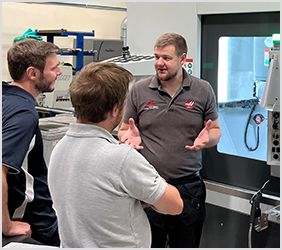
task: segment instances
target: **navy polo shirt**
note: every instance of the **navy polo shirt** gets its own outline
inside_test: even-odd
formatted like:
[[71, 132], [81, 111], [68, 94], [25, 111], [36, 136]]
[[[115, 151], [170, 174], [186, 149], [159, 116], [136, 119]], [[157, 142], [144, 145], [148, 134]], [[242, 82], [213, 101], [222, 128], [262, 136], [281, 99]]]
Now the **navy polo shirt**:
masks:
[[35, 100], [32, 95], [19, 87], [2, 83], [2, 164], [7, 166], [9, 169], [7, 177], [8, 187], [8, 207], [11, 218], [27, 222], [31, 225], [32, 231], [41, 234], [52, 235], [57, 228], [56, 216], [52, 207], [52, 203], [49, 190], [47, 184], [47, 168], [43, 156], [43, 143], [39, 125], [39, 119], [38, 114], [35, 108]]
[[171, 180], [187, 176], [199, 171], [202, 167], [202, 155], [201, 151], [193, 152], [185, 150], [185, 145], [193, 145], [194, 141], [204, 126], [204, 122], [209, 119], [216, 120], [218, 116], [215, 94], [210, 84], [206, 81], [189, 75], [183, 70], [184, 76], [182, 86], [178, 92], [172, 97], [162, 88], [156, 76], [152, 76], [141, 80], [133, 85], [130, 91], [128, 98], [123, 121], [127, 124], [130, 117], [133, 117], [139, 129], [143, 147], [145, 148], [139, 151], [157, 170], [161, 176], [167, 180]]

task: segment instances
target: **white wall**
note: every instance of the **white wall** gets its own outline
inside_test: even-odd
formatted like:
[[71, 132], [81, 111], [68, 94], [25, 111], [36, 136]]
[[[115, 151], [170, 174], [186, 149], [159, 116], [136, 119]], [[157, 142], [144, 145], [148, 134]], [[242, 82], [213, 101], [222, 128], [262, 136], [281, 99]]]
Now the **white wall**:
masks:
[[[90, 32], [95, 29], [95, 38], [112, 39], [120, 39], [121, 33], [121, 24], [123, 20], [127, 15], [126, 10], [112, 10], [98, 9], [57, 5], [31, 3], [9, 2], [4, 2], [2, 5], [2, 80], [11, 80], [8, 72], [6, 55], [8, 50], [12, 44], [14, 38], [24, 33], [28, 28], [42, 30], [58, 30], [62, 28], [72, 31]], [[54, 43], [61, 47], [73, 48], [73, 37], [63, 38], [55, 38]], [[88, 4], [109, 6], [126, 8], [126, 3], [122, 2], [110, 3], [112, 2], [100, 2], [92, 3], [88, 2]], [[71, 56], [62, 58], [65, 61], [73, 62]], [[79, 2], [82, 6], [83, 2]]]
[[[228, 13], [278, 11], [280, 10], [279, 1], [266, 2], [197, 2], [196, 0], [188, 2], [110, 2], [103, 1], [94, 3], [87, 2], [87, 3], [101, 5], [127, 7], [127, 11], [119, 11], [95, 9], [54, 5], [8, 2], [2, 3], [2, 79], [9, 80], [9, 75], [7, 70], [6, 55], [7, 51], [11, 45], [14, 37], [20, 35], [28, 28], [39, 29], [59, 29], [64, 28], [70, 31], [81, 31], [88, 32], [94, 29], [97, 38], [119, 39], [121, 34], [121, 24], [126, 15], [128, 18], [127, 24], [128, 28], [127, 34], [129, 47], [132, 54], [152, 54], [154, 42], [159, 35], [166, 32], [176, 32], [182, 34], [187, 40], [189, 50], [188, 57], [194, 58], [194, 75], [199, 76], [200, 62], [200, 38], [201, 30], [200, 15], [205, 14]], [[56, 38], [56, 42], [59, 46], [64, 47], [72, 46], [72, 38]]]
[[128, 44], [132, 54], [152, 54], [155, 41], [158, 36], [166, 32], [174, 32], [179, 33], [186, 38], [188, 45], [188, 57], [194, 59], [194, 76], [200, 76], [200, 38], [201, 30], [200, 15], [205, 14], [233, 13], [250, 12], [280, 11], [279, 1], [273, 2], [219, 2], [206, 3], [193, 1], [195, 2], [173, 2], [138, 3], [128, 2], [127, 6], [128, 16], [127, 24], [128, 22]]

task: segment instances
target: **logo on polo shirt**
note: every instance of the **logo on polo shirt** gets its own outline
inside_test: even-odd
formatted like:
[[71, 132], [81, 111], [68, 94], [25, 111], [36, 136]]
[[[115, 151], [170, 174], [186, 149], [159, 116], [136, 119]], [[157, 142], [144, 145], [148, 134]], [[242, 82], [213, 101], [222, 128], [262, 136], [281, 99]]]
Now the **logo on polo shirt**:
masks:
[[195, 102], [196, 101], [191, 101], [189, 100], [185, 102], [185, 107], [188, 109], [193, 109]]
[[155, 105], [155, 104], [154, 100], [149, 100], [144, 108], [144, 110], [160, 109], [159, 108], [159, 107]]

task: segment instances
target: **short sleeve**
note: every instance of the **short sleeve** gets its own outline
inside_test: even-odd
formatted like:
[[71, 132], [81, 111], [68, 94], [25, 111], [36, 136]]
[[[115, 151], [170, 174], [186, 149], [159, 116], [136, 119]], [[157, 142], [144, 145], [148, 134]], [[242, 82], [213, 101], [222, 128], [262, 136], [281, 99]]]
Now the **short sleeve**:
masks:
[[127, 157], [124, 159], [123, 166], [121, 170], [121, 184], [124, 191], [134, 198], [145, 202], [149, 204], [153, 204], [159, 200], [164, 193], [167, 186], [167, 184], [161, 177], [156, 170], [139, 152], [132, 148], [128, 153]]
[[217, 106], [215, 94], [210, 84], [208, 82], [207, 91], [207, 95], [205, 111], [205, 119], [206, 121], [210, 119], [212, 120], [216, 120], [218, 117]]
[[38, 125], [38, 121], [34, 115], [31, 111], [25, 110], [26, 111], [19, 112], [15, 114], [4, 122], [2, 125], [2, 164], [9, 166], [14, 173], [20, 171], [22, 164], [27, 153], [29, 149], [29, 147]]

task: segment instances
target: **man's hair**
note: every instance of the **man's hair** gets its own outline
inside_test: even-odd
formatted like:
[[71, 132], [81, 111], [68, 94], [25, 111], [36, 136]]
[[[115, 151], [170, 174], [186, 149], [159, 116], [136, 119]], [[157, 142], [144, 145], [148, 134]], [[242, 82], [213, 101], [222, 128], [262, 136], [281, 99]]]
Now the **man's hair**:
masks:
[[167, 46], [172, 45], [175, 47], [177, 56], [181, 57], [180, 56], [184, 53], [187, 53], [188, 50], [186, 41], [184, 37], [178, 34], [174, 33], [166, 33], [162, 35], [156, 40], [154, 47], [154, 48], [158, 47], [162, 48]]
[[25, 39], [21, 41], [15, 43], [9, 50], [7, 54], [8, 65], [10, 76], [11, 74], [12, 79], [16, 81], [22, 78], [27, 68], [32, 66], [43, 72], [46, 62], [46, 58], [52, 54], [59, 53], [59, 47], [49, 42], [41, 41], [29, 38], [31, 39]]
[[133, 78], [132, 74], [125, 69], [113, 63], [92, 62], [83, 67], [83, 68], [71, 84], [69, 90], [72, 104], [75, 110], [76, 116], [79, 119], [86, 120], [95, 123], [105, 120], [107, 113], [113, 109], [116, 104], [118, 108], [122, 109], [125, 101], [129, 83]]

